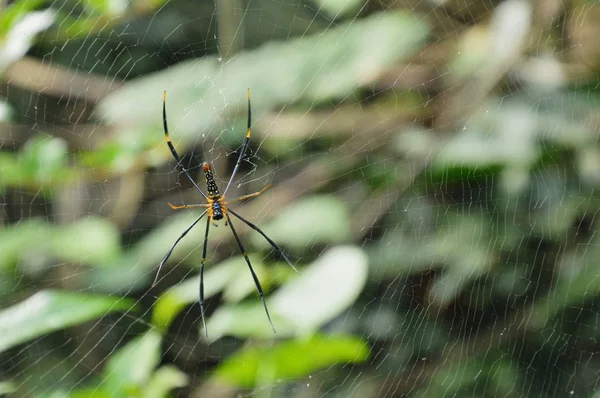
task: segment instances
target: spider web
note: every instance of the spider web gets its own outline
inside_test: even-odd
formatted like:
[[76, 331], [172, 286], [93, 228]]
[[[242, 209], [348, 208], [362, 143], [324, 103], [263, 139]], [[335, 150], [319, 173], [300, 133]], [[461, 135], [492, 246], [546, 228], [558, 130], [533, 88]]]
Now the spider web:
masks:
[[[0, 271], [0, 392], [17, 396], [197, 396], [368, 397], [597, 396], [598, 274], [595, 234], [600, 161], [597, 139], [598, 6], [592, 2], [459, 1], [261, 0], [242, 1], [42, 2], [24, 0], [5, 4], [0, 16], [4, 76], [0, 160], [3, 202]], [[180, 171], [183, 165], [204, 189], [202, 162], [211, 162], [221, 191], [226, 188], [246, 132], [246, 88], [252, 89], [253, 131], [249, 149], [226, 197], [230, 199], [273, 186], [251, 201], [230, 206], [280, 244], [300, 272], [297, 276], [262, 237], [238, 220], [233, 220], [264, 288], [277, 333], [273, 336], [251, 276], [229, 229], [223, 222], [210, 227], [205, 283], [209, 339], [204, 339], [198, 299], [198, 274], [206, 223], [202, 221], [182, 239], [152, 286], [159, 262], [176, 239], [199, 216], [197, 209], [173, 211], [167, 204], [201, 204], [204, 200]], [[171, 139], [183, 159], [177, 165], [163, 139], [161, 107], [164, 89]]]

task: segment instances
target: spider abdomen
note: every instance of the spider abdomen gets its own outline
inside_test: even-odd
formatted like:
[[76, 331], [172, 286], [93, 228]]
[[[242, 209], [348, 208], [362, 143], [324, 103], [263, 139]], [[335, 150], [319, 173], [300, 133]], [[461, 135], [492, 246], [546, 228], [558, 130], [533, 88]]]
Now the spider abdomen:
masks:
[[224, 210], [222, 205], [219, 200], [215, 200], [212, 204], [212, 218], [215, 220], [221, 220], [224, 216]]
[[214, 197], [216, 200], [220, 196], [220, 192], [214, 178], [211, 166], [209, 162], [204, 162], [202, 166], [205, 175], [208, 193], [210, 197]]

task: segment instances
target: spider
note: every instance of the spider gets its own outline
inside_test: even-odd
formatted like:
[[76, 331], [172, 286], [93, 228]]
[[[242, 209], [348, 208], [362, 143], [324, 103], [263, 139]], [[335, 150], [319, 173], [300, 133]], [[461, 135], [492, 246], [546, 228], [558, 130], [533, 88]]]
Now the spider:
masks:
[[200, 270], [199, 300], [204, 331], [208, 337], [205, 318], [204, 295], [204, 268], [207, 251], [207, 245], [211, 221], [225, 220], [225, 225], [230, 227], [239, 248], [248, 266], [264, 308], [267, 317], [274, 334], [275, 329], [269, 313], [261, 284], [252, 266], [247, 253], [232, 222], [230, 215], [232, 215], [262, 235], [268, 242], [285, 260], [294, 271], [299, 272], [283, 252], [281, 248], [258, 227], [228, 207], [230, 203], [242, 201], [258, 196], [270, 187], [270, 183], [257, 192], [239, 197], [229, 202], [225, 200], [226, 195], [237, 172], [248, 147], [251, 134], [251, 113], [250, 90], [248, 88], [248, 103], [247, 134], [242, 146], [234, 169], [223, 193], [221, 194], [213, 176], [211, 163], [203, 162], [202, 167], [206, 180], [207, 194], [199, 187], [187, 169], [181, 164], [181, 159], [170, 140], [168, 131], [166, 111], [166, 90], [163, 96], [163, 123], [165, 138], [172, 155], [177, 161], [183, 173], [191, 182], [196, 189], [205, 199], [207, 203], [176, 206], [168, 202], [171, 208], [175, 210], [191, 208], [205, 208], [204, 212], [177, 238], [160, 263], [153, 285], [157, 283], [161, 268], [166, 262], [181, 239], [207, 214], [207, 219]]

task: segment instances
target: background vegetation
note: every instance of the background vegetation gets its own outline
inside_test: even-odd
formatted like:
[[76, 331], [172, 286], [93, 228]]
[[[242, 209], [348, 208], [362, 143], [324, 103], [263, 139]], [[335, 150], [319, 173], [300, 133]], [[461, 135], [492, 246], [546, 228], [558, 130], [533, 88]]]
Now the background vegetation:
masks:
[[[181, 0], [63, 1], [18, 0], [0, 3], [1, 112], [0, 189], [2, 200], [0, 243], [0, 392], [11, 396], [86, 397], [242, 396], [281, 397], [504, 397], [595, 396], [599, 387], [600, 242], [596, 233], [600, 178], [600, 157], [597, 96], [600, 65], [600, 4], [585, 0], [427, 1], [312, 0], [194, 1]], [[244, 195], [274, 184], [265, 194], [238, 207], [240, 213], [259, 225], [286, 250], [302, 273], [296, 275], [259, 235], [237, 223], [265, 290], [278, 334], [272, 334], [250, 276], [227, 228], [212, 228], [206, 276], [209, 339], [203, 337], [198, 300], [198, 276], [203, 228], [194, 229], [180, 244], [152, 287], [157, 265], [176, 238], [197, 217], [197, 211], [172, 211], [166, 203], [199, 203], [202, 198], [180, 174], [163, 140], [161, 112], [163, 90], [167, 90], [171, 136], [186, 165], [201, 183], [200, 162], [211, 161], [224, 188], [245, 133], [245, 91], [250, 86], [253, 100], [253, 141], [230, 196]]]

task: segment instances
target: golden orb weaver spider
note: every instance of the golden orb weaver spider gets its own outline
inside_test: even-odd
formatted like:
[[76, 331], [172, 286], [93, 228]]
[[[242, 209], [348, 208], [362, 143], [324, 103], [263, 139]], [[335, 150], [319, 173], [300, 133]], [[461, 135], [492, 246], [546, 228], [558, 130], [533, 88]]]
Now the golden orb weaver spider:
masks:
[[207, 209], [177, 238], [160, 263], [154, 281], [153, 286], [157, 283], [161, 269], [168, 259], [176, 246], [199, 221], [207, 214], [207, 219], [200, 270], [199, 300], [204, 331], [207, 337], [207, 328], [205, 319], [204, 296], [204, 267], [207, 251], [207, 245], [211, 221], [225, 219], [225, 224], [229, 226], [250, 271], [271, 327], [275, 334], [275, 329], [268, 310], [262, 287], [238, 234], [231, 221], [230, 214], [240, 220], [263, 236], [268, 242], [285, 260], [294, 271], [298, 272], [287, 256], [283, 253], [282, 249], [259, 228], [228, 207], [228, 205], [233, 202], [246, 200], [258, 196], [271, 186], [269, 184], [257, 192], [239, 197], [230, 202], [225, 201], [225, 196], [238, 170], [249, 144], [251, 133], [251, 113], [250, 90], [248, 88], [248, 103], [247, 134], [241, 148], [240, 153], [231, 176], [222, 195], [215, 181], [210, 163], [204, 162], [202, 166], [206, 181], [208, 194], [204, 193], [184, 166], [169, 137], [166, 112], [166, 90], [163, 96], [163, 123], [165, 138], [173, 157], [177, 160], [183, 173], [191, 182], [196, 189], [205, 199], [207, 203], [176, 206], [169, 202], [169, 206], [174, 210], [190, 208], [203, 208]]

